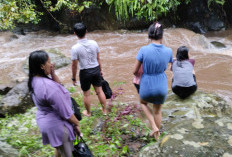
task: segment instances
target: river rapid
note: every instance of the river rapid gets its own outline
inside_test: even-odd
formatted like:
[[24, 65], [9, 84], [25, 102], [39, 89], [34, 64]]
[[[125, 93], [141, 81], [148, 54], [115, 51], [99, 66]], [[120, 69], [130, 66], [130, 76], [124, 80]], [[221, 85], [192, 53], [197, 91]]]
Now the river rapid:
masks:
[[[232, 30], [228, 30], [219, 32], [212, 32], [205, 35], [201, 35], [185, 29], [179, 28], [170, 28], [165, 30], [163, 42], [164, 45], [172, 48], [174, 57], [175, 58], [177, 47], [184, 45], [190, 48], [190, 57], [196, 60], [195, 67], [196, 76], [198, 85], [198, 89], [209, 92], [215, 93], [220, 95], [232, 105]], [[100, 48], [100, 54], [104, 76], [114, 90], [118, 87], [114, 84], [124, 83], [121, 86], [124, 92], [118, 99], [119, 101], [129, 103], [138, 103], [138, 95], [132, 83], [133, 75], [132, 73], [137, 53], [141, 46], [147, 45], [150, 41], [147, 37], [147, 32], [119, 30], [121, 31], [95, 31], [87, 34], [87, 39], [92, 39], [97, 41]], [[24, 35], [17, 35], [18, 38], [11, 38], [12, 34], [9, 32], [0, 32], [0, 69], [1, 73], [0, 78], [0, 85], [2, 84], [6, 85], [22, 81], [27, 78], [27, 74], [23, 71], [23, 66], [30, 52], [43, 49], [44, 50], [55, 49], [59, 51], [69, 58], [71, 57], [70, 49], [77, 41], [77, 36], [68, 34], [62, 35], [45, 31], [39, 31], [37, 32], [31, 32]], [[57, 73], [65, 86], [68, 87], [72, 86], [71, 75], [71, 65], [67, 66], [57, 70]], [[218, 41], [226, 45], [226, 48], [215, 48], [210, 42], [212, 41]], [[169, 90], [171, 87], [171, 73], [169, 69], [166, 72], [168, 78]], [[77, 87], [77, 91], [81, 91], [80, 87]]]

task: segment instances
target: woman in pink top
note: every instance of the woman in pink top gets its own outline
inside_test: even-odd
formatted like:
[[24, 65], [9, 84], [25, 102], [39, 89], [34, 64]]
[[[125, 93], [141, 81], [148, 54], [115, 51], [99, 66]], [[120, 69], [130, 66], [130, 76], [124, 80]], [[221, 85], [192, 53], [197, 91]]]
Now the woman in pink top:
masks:
[[136, 88], [138, 93], [139, 93], [140, 85], [140, 81], [143, 73], [143, 69], [142, 64], [138, 71], [137, 75], [135, 76], [133, 80], [133, 84], [134, 84]]
[[57, 157], [61, 155], [64, 157], [72, 157], [73, 143], [72, 141], [75, 139], [74, 130], [75, 129], [77, 134], [80, 134], [79, 126], [79, 122], [73, 114], [71, 101], [69, 93], [60, 83], [60, 81], [54, 71], [54, 67], [51, 63], [49, 57], [47, 53], [43, 51], [35, 51], [30, 54], [29, 59], [29, 79], [28, 84], [29, 90], [32, 96], [33, 101], [37, 107], [36, 120], [40, 131], [42, 135], [42, 140], [44, 145], [49, 144], [53, 147], [56, 148], [55, 155]]

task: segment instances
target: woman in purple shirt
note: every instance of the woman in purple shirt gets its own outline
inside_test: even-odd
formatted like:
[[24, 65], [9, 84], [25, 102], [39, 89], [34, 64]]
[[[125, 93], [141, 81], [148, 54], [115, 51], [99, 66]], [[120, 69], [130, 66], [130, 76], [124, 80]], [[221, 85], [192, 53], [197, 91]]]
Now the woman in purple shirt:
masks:
[[[42, 140], [44, 145], [49, 144], [55, 148], [55, 156], [72, 157], [73, 146], [72, 142], [75, 138], [74, 131], [75, 128], [77, 134], [80, 134], [79, 126], [79, 122], [74, 115], [72, 109], [71, 105], [71, 101], [69, 93], [60, 83], [59, 79], [55, 73], [53, 64], [51, 64], [49, 57], [47, 53], [43, 51], [35, 51], [30, 54], [29, 59], [29, 79], [28, 84], [29, 90], [32, 96], [33, 101], [37, 107], [36, 120], [40, 131], [42, 135]], [[51, 78], [48, 77], [50, 74]]]

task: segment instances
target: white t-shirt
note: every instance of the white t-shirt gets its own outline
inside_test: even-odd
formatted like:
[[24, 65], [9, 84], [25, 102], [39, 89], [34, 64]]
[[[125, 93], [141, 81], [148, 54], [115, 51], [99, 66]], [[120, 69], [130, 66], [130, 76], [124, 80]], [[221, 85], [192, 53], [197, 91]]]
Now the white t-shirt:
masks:
[[98, 66], [99, 64], [97, 60], [97, 53], [99, 53], [99, 47], [96, 41], [92, 40], [89, 40], [85, 38], [85, 39], [78, 40], [77, 44], [74, 45], [71, 49], [71, 59], [74, 60], [78, 60], [79, 62], [79, 68], [80, 70], [94, 68]]

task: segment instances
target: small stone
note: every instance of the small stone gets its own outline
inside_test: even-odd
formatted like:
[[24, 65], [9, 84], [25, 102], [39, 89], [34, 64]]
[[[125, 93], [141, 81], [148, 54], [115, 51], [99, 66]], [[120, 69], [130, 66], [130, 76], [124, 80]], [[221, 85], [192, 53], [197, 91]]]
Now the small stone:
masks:
[[227, 126], [228, 129], [232, 130], [232, 123], [228, 123]]
[[217, 121], [214, 122], [219, 125], [221, 127], [223, 127], [225, 125], [221, 122]]
[[209, 143], [207, 142], [198, 143], [202, 146], [208, 146]]
[[204, 120], [200, 119], [196, 119], [195, 122], [192, 123], [192, 126], [198, 129], [204, 128], [204, 125], [200, 123]]
[[184, 137], [180, 134], [175, 134], [170, 137], [175, 139], [178, 140], [184, 139], [182, 138]]
[[193, 147], [197, 148], [201, 147], [200, 144], [193, 141], [183, 141], [184, 144], [193, 146]]
[[231, 147], [232, 145], [232, 136], [229, 136], [229, 138], [228, 142]]
[[184, 128], [182, 128], [177, 131], [181, 133], [182, 134], [186, 134], [184, 133], [188, 132], [188, 130]]
[[232, 157], [232, 155], [228, 153], [224, 153], [222, 157]]

